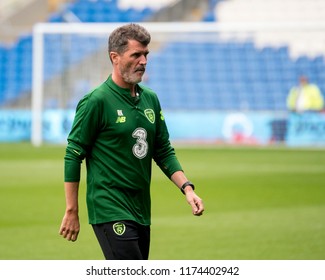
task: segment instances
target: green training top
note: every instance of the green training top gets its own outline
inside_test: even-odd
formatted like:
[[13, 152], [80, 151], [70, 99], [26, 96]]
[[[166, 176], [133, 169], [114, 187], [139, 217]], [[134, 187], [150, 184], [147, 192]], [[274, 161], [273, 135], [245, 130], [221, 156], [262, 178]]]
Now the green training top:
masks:
[[94, 224], [122, 220], [132, 220], [144, 225], [150, 225], [151, 212], [150, 189], [152, 158], [169, 178], [173, 173], [182, 169], [169, 140], [169, 135], [157, 96], [153, 91], [141, 85], [137, 85], [138, 96], [132, 97], [129, 90], [120, 87], [113, 82], [110, 75], [106, 81], [81, 99], [77, 107], [75, 117], [71, 131], [68, 137], [65, 159], [65, 182], [79, 182], [81, 161], [86, 158], [87, 176], [87, 203], [89, 223]]

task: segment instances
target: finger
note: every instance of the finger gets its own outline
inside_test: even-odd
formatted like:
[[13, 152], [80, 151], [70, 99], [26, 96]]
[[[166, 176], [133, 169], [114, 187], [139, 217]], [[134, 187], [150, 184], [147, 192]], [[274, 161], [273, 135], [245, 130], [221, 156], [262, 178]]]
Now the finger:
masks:
[[69, 242], [71, 239], [72, 234], [73, 236], [73, 232], [72, 232], [67, 229], [64, 228], [62, 229], [60, 234], [61, 234], [63, 238], [67, 239]]
[[195, 215], [199, 216], [203, 214], [204, 208], [202, 201], [198, 201], [196, 204], [197, 209], [196, 210], [194, 214]]
[[69, 241], [71, 241], [73, 236], [73, 233], [69, 232], [66, 236], [66, 239]]
[[69, 236], [69, 241], [74, 241], [72, 242], [76, 241], [78, 234], [78, 232], [74, 231], [72, 231]]
[[195, 202], [193, 201], [190, 202], [190, 204], [192, 209], [192, 213], [195, 215], [198, 211], [198, 208]]
[[66, 229], [63, 227], [61, 227], [59, 233], [61, 235], [65, 238], [67, 233]]
[[72, 230], [74, 231], [70, 231], [66, 234], [65, 235], [64, 237], [69, 241], [73, 241], [72, 242], [76, 241], [79, 233], [80, 232], [76, 231]]
[[76, 241], [78, 237], [78, 233], [74, 233], [76, 234], [71, 235], [71, 237], [70, 241], [75, 242]]
[[201, 216], [203, 213], [201, 210], [197, 209], [193, 214], [197, 216]]
[[203, 211], [197, 211], [197, 212], [193, 214], [196, 216], [201, 216], [203, 213]]

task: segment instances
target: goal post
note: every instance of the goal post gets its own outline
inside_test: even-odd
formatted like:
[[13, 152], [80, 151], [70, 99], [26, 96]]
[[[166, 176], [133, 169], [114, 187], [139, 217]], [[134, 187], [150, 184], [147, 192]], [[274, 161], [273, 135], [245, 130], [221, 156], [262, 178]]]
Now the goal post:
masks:
[[31, 135], [31, 141], [34, 146], [40, 146], [43, 141], [43, 131], [42, 127], [44, 106], [43, 102], [44, 96], [44, 70], [45, 48], [45, 44], [44, 40], [46, 35], [57, 34], [63, 35], [72, 34], [110, 34], [108, 33], [119, 25], [117, 24], [109, 24], [109, 27], [105, 24], [89, 24], [59, 23], [37, 23], [33, 29], [33, 50], [32, 55], [33, 59], [32, 88], [32, 101], [31, 108], [32, 112]]
[[[148, 67], [143, 82], [156, 91], [160, 98], [164, 109], [169, 112], [177, 112], [188, 110], [201, 116], [217, 112], [266, 112], [279, 115], [286, 114], [285, 101], [287, 90], [295, 81], [297, 73], [297, 60], [309, 60], [311, 64], [301, 65], [301, 69], [319, 82], [325, 77], [321, 72], [324, 66], [325, 34], [325, 22], [303, 23], [299, 22], [277, 23], [264, 22], [256, 23], [179, 22], [140, 22], [152, 35]], [[111, 71], [111, 67], [107, 52], [107, 42], [109, 34], [117, 27], [126, 23], [39, 23], [33, 27], [32, 114], [31, 141], [34, 146], [39, 146], [52, 137], [57, 142], [64, 142], [78, 100], [92, 88], [105, 80]], [[282, 80], [281, 87], [277, 80], [280, 69], [288, 75]], [[193, 136], [196, 140], [201, 134], [204, 139], [211, 140], [214, 136], [198, 132], [198, 136]], [[319, 60], [319, 70], [309, 69], [312, 62]], [[271, 61], [274, 54], [280, 61]], [[268, 91], [269, 95], [263, 95], [263, 91]], [[265, 64], [256, 61], [261, 58]], [[51, 128], [58, 130], [53, 134]], [[234, 119], [238, 119], [238, 114]]]

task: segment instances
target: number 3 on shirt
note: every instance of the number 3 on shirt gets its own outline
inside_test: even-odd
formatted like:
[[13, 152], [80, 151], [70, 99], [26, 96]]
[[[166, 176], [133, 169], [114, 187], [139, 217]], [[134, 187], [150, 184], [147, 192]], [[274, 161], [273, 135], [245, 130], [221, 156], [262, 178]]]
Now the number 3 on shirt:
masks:
[[148, 149], [148, 144], [146, 140], [147, 136], [147, 133], [145, 129], [143, 128], [136, 128], [132, 134], [132, 137], [137, 139], [135, 144], [132, 149], [133, 153], [137, 158], [142, 159], [147, 155]]

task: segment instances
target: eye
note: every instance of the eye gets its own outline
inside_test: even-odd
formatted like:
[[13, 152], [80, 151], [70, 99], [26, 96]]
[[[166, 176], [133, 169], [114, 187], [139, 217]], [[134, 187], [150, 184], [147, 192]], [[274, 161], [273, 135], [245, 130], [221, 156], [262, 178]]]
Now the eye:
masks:
[[132, 56], [132, 57], [137, 58], [141, 57], [143, 55], [146, 59], [147, 57], [149, 53], [150, 52], [135, 52], [137, 53], [133, 53]]
[[141, 55], [141, 53], [133, 53], [131, 56], [135, 58], [139, 58]]

